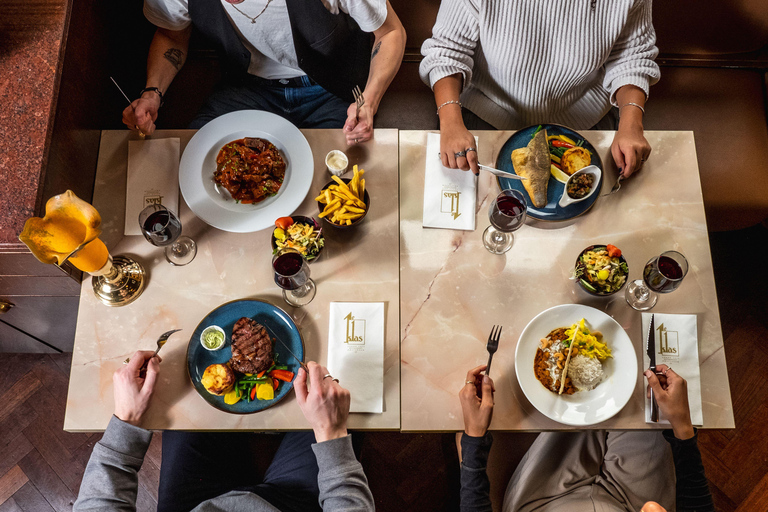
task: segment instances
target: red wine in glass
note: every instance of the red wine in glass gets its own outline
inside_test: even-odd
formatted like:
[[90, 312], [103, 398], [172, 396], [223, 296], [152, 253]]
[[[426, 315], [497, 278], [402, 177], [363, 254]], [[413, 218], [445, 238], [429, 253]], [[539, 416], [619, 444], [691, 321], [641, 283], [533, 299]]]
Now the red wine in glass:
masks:
[[284, 300], [290, 305], [296, 307], [301, 307], [311, 302], [316, 293], [316, 287], [314, 282], [310, 277], [310, 270], [307, 262], [302, 255], [294, 251], [285, 251], [275, 256], [272, 261], [274, 273], [274, 281], [282, 290]]
[[668, 256], [661, 255], [656, 261], [653, 260], [645, 266], [643, 274], [644, 280], [650, 289], [659, 293], [670, 293], [679, 287], [685, 274], [680, 264], [674, 259]]
[[526, 206], [519, 198], [512, 196], [505, 196], [497, 200], [496, 207], [493, 211], [490, 217], [490, 221], [496, 229], [506, 232], [514, 231], [520, 227], [525, 220], [526, 212]]
[[639, 311], [648, 310], [655, 306], [658, 299], [658, 293], [670, 293], [679, 287], [688, 270], [688, 262], [682, 254], [676, 251], [667, 251], [649, 260], [644, 268], [642, 280], [638, 279], [630, 282], [626, 289], [625, 296], [630, 306]]
[[145, 208], [139, 215], [139, 223], [142, 232], [147, 241], [156, 246], [165, 247], [165, 255], [168, 262], [174, 265], [181, 266], [190, 263], [195, 257], [197, 249], [196, 243], [190, 238], [186, 236], [181, 236], [182, 226], [178, 217], [171, 211], [162, 205], [154, 204]]
[[503, 254], [511, 248], [514, 238], [512, 233], [521, 227], [525, 221], [527, 214], [527, 204], [524, 196], [519, 190], [502, 190], [489, 207], [489, 218], [491, 225], [483, 232], [483, 242], [486, 249], [495, 254]]
[[146, 239], [155, 246], [164, 246], [172, 244], [181, 234], [182, 230], [181, 224], [177, 217], [171, 212], [167, 210], [160, 210], [151, 212], [144, 221], [142, 227], [142, 231]]

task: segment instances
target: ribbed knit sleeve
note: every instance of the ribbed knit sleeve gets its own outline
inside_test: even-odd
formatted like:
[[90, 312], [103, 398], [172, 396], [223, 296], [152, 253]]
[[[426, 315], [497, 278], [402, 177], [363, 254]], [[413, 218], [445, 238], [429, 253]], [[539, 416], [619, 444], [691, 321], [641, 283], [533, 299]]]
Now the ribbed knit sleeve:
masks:
[[440, 6], [432, 37], [424, 42], [421, 50], [424, 57], [420, 65], [420, 74], [423, 81], [431, 87], [441, 79], [454, 74], [462, 74], [464, 87], [472, 80], [473, 56], [479, 35], [478, 28], [478, 14], [477, 7], [469, 0], [443, 0]]
[[617, 107], [615, 96], [619, 88], [625, 85], [634, 85], [642, 89], [647, 97], [649, 93], [649, 87], [657, 82], [660, 76], [659, 67], [654, 60], [658, 54], [658, 49], [655, 44], [656, 36], [652, 23], [652, 0], [639, 0], [629, 13], [624, 29], [615, 44], [605, 65], [606, 71], [603, 85], [611, 94], [611, 103]]
[[562, 0], [554, 3], [535, 0], [442, 0], [432, 37], [422, 44], [421, 78], [432, 87], [440, 78], [459, 73], [464, 79], [461, 100], [462, 105], [498, 129], [516, 129], [540, 123], [559, 123], [578, 129], [589, 129], [607, 113], [615, 101], [615, 92], [623, 85], [636, 85], [647, 94], [649, 87], [659, 79], [659, 68], [654, 62], [657, 52], [651, 16], [651, 0]]

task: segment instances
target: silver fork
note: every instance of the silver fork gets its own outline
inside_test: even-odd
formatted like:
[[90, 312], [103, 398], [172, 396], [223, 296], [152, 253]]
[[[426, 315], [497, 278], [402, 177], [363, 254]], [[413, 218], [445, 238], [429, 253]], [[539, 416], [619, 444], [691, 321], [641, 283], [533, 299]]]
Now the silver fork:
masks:
[[621, 187], [621, 182], [624, 178], [622, 174], [620, 174], [616, 182], [612, 188], [608, 193], [603, 195], [604, 196], [608, 196], [618, 192]]
[[356, 85], [353, 90], [353, 96], [355, 100], [356, 106], [356, 120], [359, 116], [359, 111], [361, 107], [365, 104], [365, 100], [362, 92], [360, 88]]
[[[152, 357], [146, 360], [140, 369], [140, 376], [143, 377], [146, 372], [148, 361], [153, 357], [157, 355], [159, 351], [164, 345], [168, 339], [172, 334], [183, 329], [173, 329], [175, 330], [170, 330], [160, 335], [156, 343], [157, 345], [156, 351], [153, 353]], [[128, 364], [130, 361], [130, 357], [125, 359], [123, 364]]]
[[489, 376], [493, 355], [497, 351], [501, 332], [502, 330], [502, 326], [494, 325], [488, 339], [486, 348], [489, 354], [489, 357], [485, 374]]

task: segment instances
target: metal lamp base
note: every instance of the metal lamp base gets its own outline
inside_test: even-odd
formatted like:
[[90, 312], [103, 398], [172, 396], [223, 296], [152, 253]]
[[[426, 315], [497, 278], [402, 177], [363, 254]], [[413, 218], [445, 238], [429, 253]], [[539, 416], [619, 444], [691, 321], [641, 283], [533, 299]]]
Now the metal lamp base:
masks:
[[143, 291], [146, 280], [146, 272], [138, 262], [124, 255], [112, 256], [112, 268], [106, 275], [92, 276], [92, 284], [95, 295], [104, 304], [111, 307], [117, 307], [129, 304], [138, 298]]

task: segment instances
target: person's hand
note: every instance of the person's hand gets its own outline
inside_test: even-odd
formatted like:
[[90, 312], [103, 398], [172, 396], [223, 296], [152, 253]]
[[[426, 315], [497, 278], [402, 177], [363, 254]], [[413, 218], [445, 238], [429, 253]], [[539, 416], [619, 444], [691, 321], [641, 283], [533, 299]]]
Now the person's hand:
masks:
[[307, 381], [308, 377], [307, 373], [303, 368], [299, 369], [298, 374], [294, 382], [298, 404], [307, 420], [313, 428], [317, 442], [321, 442], [347, 436], [346, 422], [349, 414], [350, 400], [350, 393], [330, 377], [324, 377], [329, 374], [327, 368], [311, 361], [307, 364], [309, 371], [310, 386], [308, 390]]
[[[148, 407], [152, 396], [159, 369], [159, 364], [161, 360], [159, 356], [153, 357], [154, 351], [137, 351], [130, 358], [130, 362], [114, 373], [113, 378], [115, 409], [115, 416], [125, 422], [137, 426]], [[148, 359], [148, 363], [145, 378], [140, 377], [140, 369]]]
[[641, 512], [667, 512], [666, 509], [657, 503], [652, 501], [649, 501], [644, 504], [640, 511]]
[[352, 103], [348, 109], [347, 113], [348, 115], [347, 120], [343, 128], [346, 138], [347, 144], [352, 145], [368, 141], [373, 138], [373, 124], [375, 112], [373, 108], [366, 103], [360, 108], [359, 115], [356, 117], [356, 104]]
[[694, 436], [688, 401], [687, 382], [666, 365], [660, 364], [656, 368], [662, 375], [657, 376], [648, 369], [644, 374], [648, 381], [647, 397], [650, 398], [650, 388], [654, 390], [654, 396], [661, 411], [671, 424], [675, 437], [681, 440], [689, 439]]
[[[466, 128], [462, 121], [441, 124], [440, 137], [440, 156], [443, 166], [454, 169], [471, 170], [475, 175], [479, 174], [476, 146], [475, 138]], [[461, 152], [465, 152], [466, 156], [455, 156]], [[473, 151], [466, 151], [471, 148]], [[431, 154], [427, 156], [431, 159]]]
[[122, 113], [122, 122], [130, 129], [145, 135], [149, 135], [153, 133], [155, 129], [154, 121], [156, 121], [160, 104], [160, 98], [154, 91], [146, 91], [142, 97], [132, 102]]
[[651, 152], [651, 147], [644, 135], [642, 124], [628, 121], [623, 123], [620, 121], [619, 126], [611, 146], [611, 152], [615, 162], [622, 175], [627, 178], [642, 167], [644, 163], [648, 158]]
[[490, 426], [493, 410], [493, 394], [495, 390], [492, 379], [486, 375], [481, 374], [488, 366], [482, 365], [467, 372], [466, 381], [459, 394], [463, 415], [466, 434], [472, 437], [483, 437]]

